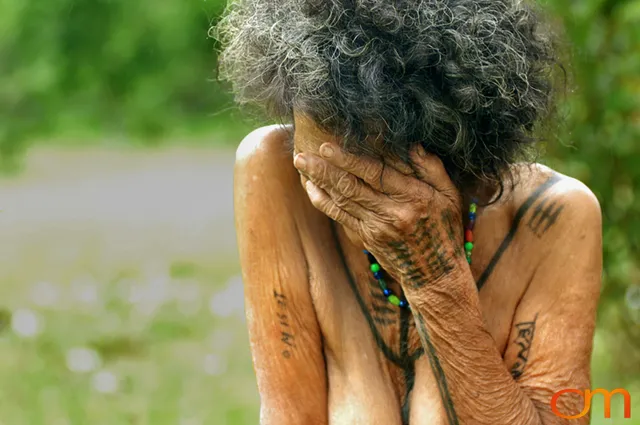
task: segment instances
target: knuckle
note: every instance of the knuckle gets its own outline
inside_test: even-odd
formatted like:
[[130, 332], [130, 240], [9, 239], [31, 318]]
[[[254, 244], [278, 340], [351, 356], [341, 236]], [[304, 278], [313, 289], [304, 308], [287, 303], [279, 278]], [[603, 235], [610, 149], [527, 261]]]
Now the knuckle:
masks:
[[384, 223], [381, 223], [376, 225], [369, 228], [370, 237], [374, 240], [380, 242], [388, 241], [395, 233], [392, 228], [392, 227]]
[[326, 182], [330, 182], [331, 175], [330, 170], [326, 167], [322, 166], [320, 170], [318, 170], [318, 173], [320, 176], [321, 181]]
[[342, 208], [346, 207], [349, 201], [349, 197], [345, 196], [344, 195], [340, 193], [336, 193], [334, 197], [334, 202], [337, 207]]
[[416, 213], [412, 210], [405, 208], [403, 208], [398, 211], [396, 215], [395, 226], [400, 230], [404, 232], [408, 231], [412, 231], [416, 220]]
[[379, 182], [382, 175], [382, 167], [375, 164], [370, 164], [365, 167], [363, 174], [365, 177], [365, 181]]
[[342, 221], [344, 217], [344, 212], [335, 204], [331, 206], [328, 209], [327, 215], [337, 221]]
[[344, 173], [338, 177], [338, 181], [336, 182], [336, 186], [339, 191], [346, 197], [350, 197], [355, 196], [357, 183], [355, 179], [350, 174]]
[[367, 235], [370, 240], [379, 241], [383, 241], [386, 235], [382, 227], [380, 226], [375, 226], [375, 227], [367, 229]]

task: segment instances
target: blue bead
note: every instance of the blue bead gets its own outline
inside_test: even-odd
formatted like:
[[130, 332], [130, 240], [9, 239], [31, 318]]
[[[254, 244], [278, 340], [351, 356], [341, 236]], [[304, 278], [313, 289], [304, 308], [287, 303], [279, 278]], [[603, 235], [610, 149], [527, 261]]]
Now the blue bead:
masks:
[[407, 305], [408, 305], [406, 301], [402, 300], [401, 299], [399, 306], [402, 307], [407, 307]]
[[475, 220], [476, 216], [476, 213], [471, 213], [470, 211], [469, 216], [469, 220]]
[[369, 253], [366, 249], [362, 251], [366, 254], [370, 254]]
[[388, 289], [384, 289], [383, 292], [384, 295], [387, 296], [391, 295], [392, 294], [391, 290]]
[[380, 271], [376, 272], [373, 273], [373, 274], [376, 279], [381, 279], [382, 277], [382, 272]]

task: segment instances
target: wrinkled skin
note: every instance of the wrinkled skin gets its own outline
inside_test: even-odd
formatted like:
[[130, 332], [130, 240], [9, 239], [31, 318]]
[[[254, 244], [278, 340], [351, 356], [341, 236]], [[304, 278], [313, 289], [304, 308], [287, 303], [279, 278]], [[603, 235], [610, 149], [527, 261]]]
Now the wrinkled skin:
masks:
[[[570, 422], [551, 413], [551, 395], [564, 388], [590, 388], [589, 368], [601, 272], [601, 218], [597, 200], [583, 184], [541, 166], [513, 166], [519, 182], [495, 204], [478, 209], [472, 265], [468, 264], [461, 249], [467, 201], [454, 189], [437, 157], [415, 150], [411, 167], [389, 159], [379, 186], [381, 164], [365, 157], [351, 156], [339, 150], [339, 141], [327, 135], [303, 117], [297, 117], [293, 141], [296, 159], [287, 147], [287, 132], [275, 127], [260, 128], [245, 139], [238, 150], [235, 183], [236, 224], [246, 291], [247, 321], [260, 393], [262, 424], [413, 424], [587, 424], [588, 416]], [[397, 294], [404, 294], [411, 307], [405, 311], [382, 300], [361, 247], [372, 251], [388, 275], [388, 286]], [[582, 399], [568, 395], [558, 401], [559, 410], [572, 414], [582, 411]], [[332, 145], [335, 154], [327, 158], [319, 148]]]

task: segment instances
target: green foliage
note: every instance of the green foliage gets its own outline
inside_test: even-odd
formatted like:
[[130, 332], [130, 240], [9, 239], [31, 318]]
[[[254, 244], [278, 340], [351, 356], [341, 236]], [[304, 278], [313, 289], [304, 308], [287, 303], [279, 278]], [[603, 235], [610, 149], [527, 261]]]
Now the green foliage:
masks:
[[[44, 1], [0, 0], [0, 118], [0, 159], [6, 161], [17, 158], [31, 140], [49, 138], [76, 138], [82, 140], [124, 137], [152, 142], [173, 137], [181, 131], [231, 127], [228, 113], [219, 113], [230, 105], [230, 97], [212, 80], [215, 76], [215, 43], [208, 35], [208, 29], [224, 9], [224, 0], [137, 0], [54, 0]], [[640, 354], [633, 341], [640, 341], [639, 324], [630, 319], [634, 314], [624, 302], [628, 289], [639, 281], [638, 255], [640, 248], [640, 197], [636, 188], [640, 186], [640, 41], [640, 0], [539, 0], [553, 13], [566, 35], [569, 67], [573, 70], [562, 109], [565, 120], [560, 131], [547, 146], [547, 161], [551, 166], [586, 183], [597, 195], [603, 208], [605, 259], [602, 323], [628, 333], [628, 338], [614, 338], [609, 342], [625, 355], [618, 366], [640, 372]]]
[[602, 207], [604, 227], [604, 286], [600, 322], [607, 328], [624, 332], [612, 332], [613, 337], [608, 342], [614, 351], [621, 354], [617, 365], [620, 372], [629, 377], [638, 376], [640, 369], [640, 321], [631, 321], [631, 317], [640, 317], [633, 310], [639, 307], [625, 301], [625, 294], [631, 294], [630, 287], [639, 283], [640, 223], [640, 194], [637, 189], [640, 185], [640, 54], [640, 0], [593, 0], [563, 2], [549, 1], [549, 7], [560, 19], [570, 45], [569, 60], [573, 69], [570, 85], [571, 91], [563, 104], [566, 120], [558, 137], [563, 144], [553, 140], [547, 147], [548, 161], [553, 167], [582, 181], [590, 187], [598, 198]]
[[3, 35], [0, 39], [0, 126], [0, 155], [5, 159], [21, 151], [27, 141], [41, 137], [77, 135], [93, 139], [104, 136], [124, 135], [153, 140], [166, 137], [167, 133], [182, 127], [198, 128], [212, 121], [211, 115], [229, 103], [229, 98], [213, 83], [215, 63], [214, 42], [208, 35], [208, 28], [224, 8], [224, 1], [189, 0], [140, 1], [108, 0], [53, 0], [45, 2], [10, 0], [0, 0], [0, 25]]

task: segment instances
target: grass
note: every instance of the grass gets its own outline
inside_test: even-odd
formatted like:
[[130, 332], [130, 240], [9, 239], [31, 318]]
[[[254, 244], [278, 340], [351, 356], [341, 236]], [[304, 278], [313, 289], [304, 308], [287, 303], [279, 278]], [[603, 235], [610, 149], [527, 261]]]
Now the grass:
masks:
[[[230, 180], [222, 178], [216, 170], [229, 175], [232, 154], [208, 150], [120, 153], [91, 149], [76, 151], [33, 151], [24, 175], [0, 183], [3, 210], [0, 214], [0, 234], [4, 235], [0, 255], [0, 401], [0, 425], [130, 425], [195, 425], [206, 424], [227, 425], [258, 424], [258, 399], [245, 330], [240, 271], [234, 247], [226, 231], [232, 224], [232, 211], [227, 199]], [[215, 196], [204, 196], [207, 187], [226, 199], [222, 209]], [[141, 182], [138, 187], [122, 187], [133, 180]], [[95, 194], [90, 187], [101, 187], [100, 194]], [[185, 200], [179, 205], [171, 202], [172, 198]]]
[[[210, 265], [166, 260], [164, 269], [148, 273], [138, 269], [114, 269], [111, 273], [88, 275], [82, 263], [70, 264], [77, 277], [66, 281], [56, 280], [30, 285], [31, 281], [2, 281], [2, 287], [17, 293], [3, 311], [4, 330], [0, 345], [0, 423], [13, 425], [66, 424], [226, 424], [233, 425], [257, 423], [257, 397], [242, 317], [241, 284], [235, 264], [223, 263]], [[24, 267], [38, 267], [27, 262]]]
[[[25, 173], [16, 179], [0, 181], [0, 233], [4, 239], [0, 251], [0, 425], [257, 425], [258, 401], [243, 315], [240, 271], [232, 236], [233, 218], [230, 195], [232, 152], [199, 149], [120, 152], [97, 150], [36, 150], [30, 155]], [[594, 386], [610, 387], [620, 380], [611, 374], [604, 332], [597, 336], [594, 363]], [[640, 424], [640, 389], [638, 385], [628, 390], [632, 392], [634, 419], [622, 421], [620, 403], [613, 403], [613, 419], [603, 419], [602, 403], [594, 399], [592, 424]]]

